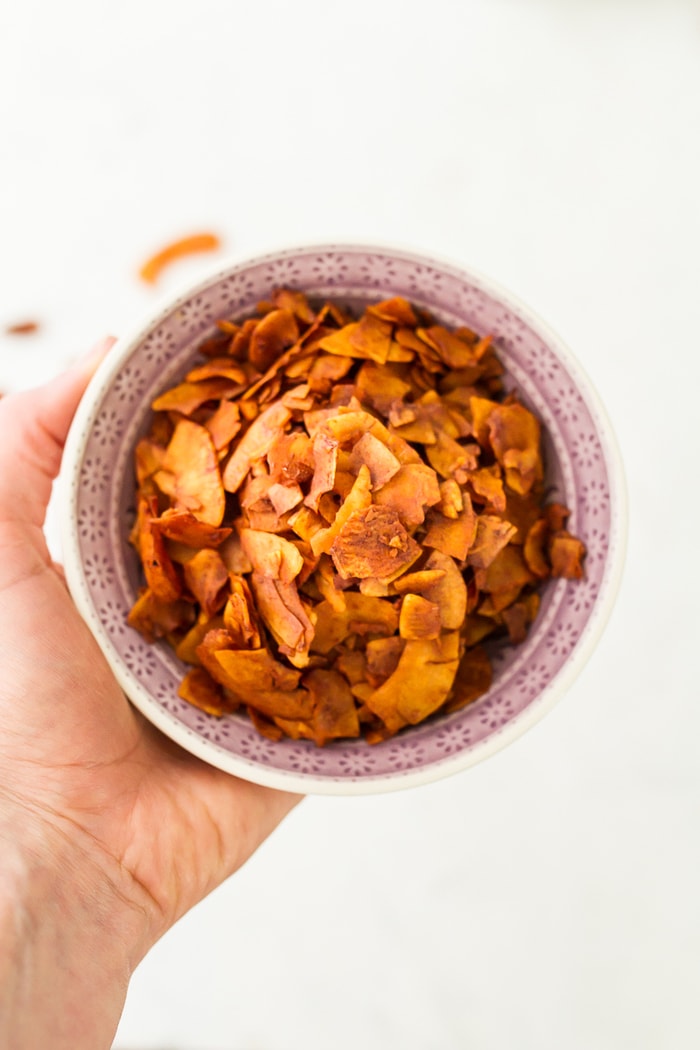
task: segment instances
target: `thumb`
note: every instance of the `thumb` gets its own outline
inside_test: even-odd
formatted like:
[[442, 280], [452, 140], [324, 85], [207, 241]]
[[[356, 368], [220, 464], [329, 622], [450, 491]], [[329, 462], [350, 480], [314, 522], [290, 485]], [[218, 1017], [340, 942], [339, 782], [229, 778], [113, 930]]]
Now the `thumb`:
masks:
[[53, 482], [59, 470], [63, 449], [72, 418], [88, 383], [101, 360], [115, 340], [108, 336], [99, 342], [87, 356], [69, 369], [40, 387], [7, 396], [0, 401], [0, 524], [12, 523], [42, 528]]

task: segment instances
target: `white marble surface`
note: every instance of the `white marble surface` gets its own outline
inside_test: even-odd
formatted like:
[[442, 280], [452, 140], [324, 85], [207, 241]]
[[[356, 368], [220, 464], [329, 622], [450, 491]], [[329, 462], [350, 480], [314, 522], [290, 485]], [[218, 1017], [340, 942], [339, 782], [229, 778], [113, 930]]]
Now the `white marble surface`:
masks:
[[[498, 279], [543, 315], [567, 340], [600, 390], [617, 430], [628, 474], [631, 505], [629, 556], [622, 592], [605, 636], [585, 671], [555, 711], [516, 745], [471, 771], [431, 787], [377, 799], [309, 799], [246, 867], [165, 937], [135, 975], [115, 1046], [123, 1050], [561, 1050], [683, 1050], [700, 1044], [697, 997], [700, 962], [700, 693], [693, 672], [698, 646], [698, 399], [700, 387], [700, 3], [689, 0], [410, 0], [180, 3], [8, 0], [0, 8], [0, 324], [40, 316], [43, 334], [23, 340], [0, 336], [0, 390], [22, 388], [57, 369], [106, 331], [119, 332], [150, 306], [154, 295], [134, 278], [140, 260], [163, 241], [195, 228], [216, 228], [241, 258], [271, 246], [348, 238], [403, 244], [461, 261]], [[165, 294], [210, 263], [194, 260], [173, 268], [162, 281]]]

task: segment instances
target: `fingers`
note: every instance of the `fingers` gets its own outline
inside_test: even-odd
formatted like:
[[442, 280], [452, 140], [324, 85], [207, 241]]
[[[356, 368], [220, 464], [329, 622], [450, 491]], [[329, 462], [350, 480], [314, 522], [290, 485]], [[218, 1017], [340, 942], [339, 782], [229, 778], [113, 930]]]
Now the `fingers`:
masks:
[[42, 526], [51, 490], [51, 485], [59, 470], [63, 448], [74, 413], [88, 383], [101, 359], [115, 340], [106, 337], [82, 360], [65, 372], [38, 388], [11, 395], [0, 401], [0, 522], [15, 522]]

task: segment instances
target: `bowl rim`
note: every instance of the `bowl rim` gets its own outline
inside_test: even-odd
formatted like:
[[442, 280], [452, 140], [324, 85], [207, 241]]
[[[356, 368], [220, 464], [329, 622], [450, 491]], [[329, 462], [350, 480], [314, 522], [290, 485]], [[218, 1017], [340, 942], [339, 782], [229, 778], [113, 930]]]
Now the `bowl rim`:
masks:
[[[90, 629], [115, 676], [131, 702], [155, 726], [190, 753], [225, 772], [267, 787], [306, 794], [360, 795], [385, 793], [435, 782], [477, 764], [514, 742], [544, 717], [566, 693], [589, 660], [610, 618], [624, 573], [628, 524], [628, 495], [620, 448], [605, 406], [583, 366], [557, 332], [517, 296], [477, 270], [436, 255], [402, 247], [347, 241], [303, 244], [251, 256], [235, 253], [217, 261], [196, 281], [182, 282], [174, 292], [162, 296], [115, 342], [95, 372], [79, 404], [65, 444], [58, 485], [61, 540], [66, 581], [78, 611]], [[331, 252], [381, 253], [423, 266], [431, 266], [469, 282], [518, 313], [566, 366], [594, 417], [604, 449], [610, 485], [611, 517], [610, 557], [597, 599], [574, 650], [556, 676], [528, 706], [500, 729], [468, 748], [429, 766], [412, 771], [334, 778], [271, 769], [264, 764], [239, 758], [172, 720], [141, 684], [135, 689], [132, 677], [126, 678], [121, 664], [104, 641], [103, 628], [84, 586], [84, 578], [73, 498], [92, 416], [123, 364], [150, 330], [178, 307], [224, 277], [244, 269], [301, 254]]]

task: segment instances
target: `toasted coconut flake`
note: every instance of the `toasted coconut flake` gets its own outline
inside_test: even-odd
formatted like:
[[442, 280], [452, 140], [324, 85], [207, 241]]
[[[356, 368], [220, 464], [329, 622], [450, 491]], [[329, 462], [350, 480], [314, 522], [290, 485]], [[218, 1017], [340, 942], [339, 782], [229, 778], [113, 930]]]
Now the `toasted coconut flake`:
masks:
[[299, 485], [295, 483], [287, 484], [283, 484], [272, 482], [268, 490], [267, 496], [273, 506], [275, 511], [278, 515], [282, 515], [296, 507], [302, 502], [304, 495]]
[[222, 608], [225, 603], [229, 576], [226, 566], [220, 556], [215, 550], [205, 548], [198, 551], [183, 567], [184, 582], [189, 592], [199, 604], [205, 617], [210, 618]]
[[288, 309], [280, 308], [267, 313], [256, 326], [251, 335], [249, 349], [249, 358], [251, 362], [259, 371], [264, 372], [280, 357], [283, 352], [297, 342], [299, 334], [299, 329], [294, 312]]
[[359, 580], [359, 591], [363, 594], [379, 597], [387, 597], [394, 593], [392, 589], [393, 585], [393, 581], [388, 581], [374, 577], [366, 577]]
[[491, 595], [500, 594], [513, 594], [513, 601], [522, 587], [534, 583], [536, 578], [529, 569], [524, 559], [521, 547], [510, 544], [501, 549], [494, 559], [485, 568], [479, 569], [476, 575], [477, 586], [481, 590]]
[[304, 501], [306, 506], [317, 512], [320, 498], [323, 494], [331, 491], [334, 487], [338, 455], [338, 441], [321, 429], [315, 434], [312, 444], [312, 453], [315, 467], [309, 492]]
[[[514, 645], [521, 644], [527, 636], [529, 626], [537, 610], [537, 605], [533, 610], [527, 599], [517, 601], [502, 610], [501, 617], [507, 629], [510, 643]], [[537, 594], [533, 594], [527, 597], [537, 599]]]
[[430, 464], [439, 475], [444, 478], [455, 478], [461, 485], [465, 481], [469, 471], [475, 469], [477, 464], [476, 458], [469, 448], [462, 445], [444, 431], [439, 431], [436, 435], [436, 440], [434, 444], [426, 445], [426, 456]]
[[491, 413], [497, 408], [499, 403], [483, 396], [472, 396], [469, 400], [469, 404], [472, 420], [472, 426], [475, 437], [481, 448], [491, 449], [489, 421]]
[[540, 449], [540, 426], [535, 416], [520, 403], [503, 404], [479, 398], [471, 398], [470, 404], [475, 432], [479, 441], [483, 444], [488, 443], [505, 472], [506, 483], [513, 491], [526, 496], [536, 483], [542, 482], [543, 470]]
[[319, 393], [329, 394], [334, 384], [345, 377], [354, 365], [352, 359], [337, 357], [331, 354], [319, 354], [315, 359], [308, 373], [309, 390]]
[[230, 355], [237, 360], [243, 361], [247, 356], [249, 349], [251, 335], [258, 323], [258, 318], [249, 318], [239, 327], [237, 331], [231, 333], [232, 338], [229, 350]]
[[244, 385], [247, 381], [246, 372], [229, 356], [211, 358], [204, 363], [190, 370], [185, 377], [187, 384], [197, 384], [203, 381], [218, 378], [223, 378], [238, 386]]
[[344, 612], [347, 607], [347, 603], [343, 591], [336, 585], [342, 582], [335, 572], [332, 561], [328, 555], [321, 555], [317, 561], [317, 571], [314, 578], [315, 583], [322, 598], [327, 600], [330, 605], [337, 611]]
[[554, 533], [549, 542], [548, 549], [552, 567], [552, 576], [570, 579], [579, 579], [584, 577], [583, 561], [586, 551], [585, 547], [581, 540], [571, 535], [565, 529]]
[[396, 512], [387, 507], [371, 506], [352, 515], [340, 530], [330, 550], [336, 569], [344, 579], [372, 577], [389, 582], [396, 578], [418, 559], [421, 552], [419, 545], [408, 534]]
[[238, 403], [239, 411], [242, 418], [247, 422], [252, 422], [259, 414], [260, 410], [258, 404], [253, 401], [240, 400]]
[[387, 358], [387, 363], [408, 363], [413, 361], [415, 356], [414, 352], [406, 347], [401, 346], [395, 339], [392, 340]]
[[140, 501], [137, 519], [138, 531], [138, 549], [142, 562], [147, 585], [154, 596], [162, 602], [175, 602], [181, 597], [182, 585], [178, 572], [168, 554], [163, 537], [155, 525], [154, 513], [157, 505], [155, 499], [146, 499], [142, 497]]
[[411, 305], [405, 298], [397, 296], [372, 305], [368, 306], [367, 311], [385, 321], [413, 328], [418, 324], [418, 319]]
[[447, 518], [435, 510], [430, 512], [427, 531], [423, 541], [424, 546], [437, 549], [459, 561], [465, 561], [474, 543], [477, 532], [477, 516], [474, 511], [468, 495], [465, 491], [463, 498], [464, 502], [463, 509], [453, 518]]
[[143, 438], [138, 442], [135, 452], [135, 465], [137, 482], [140, 489], [144, 487], [147, 481], [162, 468], [165, 452], [165, 448], [151, 439]]
[[247, 511], [247, 519], [251, 528], [261, 531], [278, 534], [288, 531], [288, 515], [279, 516], [276, 512], [269, 501], [265, 501]]
[[227, 449], [230, 444], [240, 431], [242, 426], [239, 407], [236, 403], [224, 400], [220, 402], [219, 406], [213, 414], [204, 422], [204, 426], [211, 434], [215, 449], [219, 452]]
[[333, 666], [342, 674], [351, 686], [360, 683], [366, 683], [367, 667], [367, 657], [364, 651], [357, 649], [349, 649], [345, 647], [340, 647], [339, 654], [335, 661]]
[[234, 394], [239, 389], [239, 385], [227, 378], [213, 378], [198, 382], [184, 382], [156, 398], [152, 404], [153, 411], [167, 411], [178, 412], [185, 416], [190, 416], [206, 402], [220, 400]]
[[384, 638], [376, 638], [368, 641], [363, 657], [366, 675], [372, 679], [375, 686], [388, 678], [395, 670], [405, 645], [405, 635], [395, 636]]
[[210, 619], [201, 619], [191, 627], [176, 645], [175, 654], [182, 661], [196, 666], [200, 665], [200, 660], [197, 654], [197, 648], [209, 632], [223, 630], [225, 626], [223, 616], [217, 616]]
[[316, 314], [308, 302], [306, 295], [300, 292], [284, 288], [281, 288], [274, 291], [272, 298], [272, 302], [275, 307], [285, 310], [290, 310], [302, 324], [309, 325], [313, 325], [316, 320]]
[[308, 435], [300, 431], [293, 431], [289, 433], [280, 433], [278, 437], [270, 447], [266, 455], [270, 476], [274, 481], [284, 484], [291, 483], [304, 484], [312, 477], [315, 469], [315, 463], [312, 443]]
[[216, 717], [221, 717], [235, 710], [237, 706], [226, 699], [222, 688], [209, 674], [203, 667], [193, 667], [185, 675], [178, 688], [178, 696], [207, 713]]
[[294, 740], [304, 739], [313, 740], [314, 736], [312, 728], [308, 721], [297, 719], [285, 719], [274, 716], [273, 722], [282, 732], [286, 736]]
[[397, 434], [393, 433], [378, 420], [374, 420], [370, 428], [370, 433], [383, 443], [402, 465], [419, 464], [423, 462], [417, 451], [405, 440]]
[[231, 535], [233, 530], [229, 527], [223, 528], [216, 528], [198, 519], [192, 514], [186, 511], [180, 511], [173, 509], [168, 509], [158, 518], [153, 521], [153, 527], [161, 532], [163, 536], [195, 549], [208, 548], [217, 548]]
[[401, 594], [412, 593], [421, 594], [445, 578], [447, 572], [443, 569], [432, 568], [405, 574], [393, 583], [394, 590]]
[[502, 623], [502, 614], [506, 609], [517, 601], [521, 595], [522, 588], [517, 584], [513, 584], [507, 588], [496, 591], [491, 594], [482, 595], [477, 608], [479, 616], [494, 618], [497, 623]]
[[547, 520], [543, 518], [535, 522], [528, 531], [523, 548], [524, 557], [528, 567], [533, 574], [542, 580], [550, 575], [550, 567], [546, 555], [546, 543], [549, 531]]
[[290, 409], [278, 402], [265, 409], [251, 424], [238, 443], [224, 470], [223, 477], [223, 485], [228, 492], [237, 492], [253, 462], [266, 456], [280, 436], [291, 417]]
[[168, 244], [148, 259], [141, 267], [139, 273], [142, 280], [152, 284], [156, 283], [162, 271], [174, 261], [191, 254], [218, 250], [221, 245], [219, 237], [213, 233], [205, 232], [184, 237]]
[[386, 507], [396, 512], [406, 529], [412, 529], [424, 522], [427, 508], [439, 503], [441, 494], [437, 476], [434, 470], [425, 463], [402, 465], [394, 476], [374, 494], [377, 505]]
[[401, 468], [401, 463], [385, 445], [375, 437], [372, 432], [367, 432], [355, 443], [350, 456], [350, 465], [353, 473], [357, 475], [362, 465], [366, 465], [369, 470], [373, 490], [381, 489]]
[[[241, 508], [247, 513], [253, 510], [261, 511], [270, 509], [271, 504], [268, 498], [269, 489], [272, 483], [272, 478], [261, 468], [258, 473], [251, 470], [239, 491], [238, 497]], [[262, 466], [261, 461], [258, 466]]]
[[484, 514], [477, 517], [477, 523], [476, 534], [468, 556], [469, 564], [476, 569], [486, 569], [513, 538], [516, 531], [515, 527], [508, 522], [494, 516]]
[[[289, 408], [294, 413], [302, 413], [311, 410], [315, 404], [315, 398], [310, 392], [308, 383], [303, 383], [293, 389], [283, 393], [280, 399], [282, 404]], [[288, 370], [286, 374], [290, 375], [292, 371]]]
[[452, 558], [435, 549], [425, 565], [426, 572], [438, 570], [444, 574], [436, 582], [424, 587], [420, 593], [427, 599], [439, 606], [442, 628], [448, 631], [458, 630], [465, 620], [467, 601], [467, 588], [462, 574]]
[[[413, 640], [407, 641], [394, 672], [366, 701], [368, 707], [382, 720], [389, 731], [396, 731], [408, 724], [416, 724], [426, 718], [441, 706], [450, 694], [459, 663], [458, 652], [459, 635], [456, 631], [432, 640]], [[421, 688], [415, 688], [418, 681]]]
[[484, 467], [468, 473], [468, 483], [471, 491], [478, 502], [486, 504], [489, 510], [503, 513], [506, 509], [506, 495], [504, 489], [501, 468], [495, 464], [488, 467]]
[[313, 669], [304, 675], [302, 683], [312, 698], [313, 712], [311, 723], [315, 742], [318, 746], [323, 746], [334, 738], [352, 738], [360, 735], [360, 726], [353, 695], [345, 678], [335, 670]]
[[328, 409], [328, 415], [322, 420], [322, 425], [342, 447], [349, 447], [359, 440], [377, 421], [372, 414], [352, 405], [341, 406], [336, 410]]
[[447, 479], [440, 484], [440, 501], [437, 505], [436, 509], [445, 517], [453, 519], [457, 519], [459, 515], [464, 509], [464, 496], [460, 487], [454, 479]]
[[6, 335], [19, 336], [33, 335], [41, 329], [41, 325], [38, 321], [30, 320], [23, 320], [18, 322], [10, 323], [3, 328]]
[[283, 583], [291, 583], [303, 567], [303, 558], [298, 549], [292, 542], [278, 535], [252, 529], [242, 529], [240, 533], [241, 544], [252, 566], [254, 572], [274, 579], [278, 579]]
[[375, 315], [366, 313], [360, 322], [347, 324], [337, 332], [321, 340], [319, 348], [336, 355], [371, 360], [381, 363], [386, 363], [392, 342], [391, 325]]
[[424, 639], [435, 639], [439, 637], [441, 629], [440, 609], [438, 605], [414, 593], [407, 593], [401, 604], [399, 631], [401, 638], [409, 640]]
[[[266, 649], [250, 650], [235, 650], [224, 648], [213, 651], [216, 671], [209, 671], [215, 679], [227, 687], [237, 699], [256, 708], [263, 714], [272, 717], [308, 720], [312, 715], [313, 702], [311, 695], [305, 690], [297, 688], [300, 672], [293, 671], [274, 659]], [[206, 639], [202, 646], [206, 647]]]
[[238, 532], [234, 529], [231, 534], [221, 545], [218, 549], [220, 554], [226, 565], [229, 572], [238, 575], [243, 575], [252, 572], [252, 564], [243, 549]]
[[219, 665], [215, 657], [215, 651], [231, 648], [235, 644], [232, 636], [226, 628], [218, 626], [207, 631], [195, 648], [195, 659], [191, 662], [197, 666], [203, 666], [216, 681], [226, 689], [226, 683], [222, 681], [219, 675]]
[[397, 344], [407, 350], [411, 351], [413, 355], [422, 353], [425, 347], [425, 343], [416, 335], [415, 331], [412, 327], [404, 326], [399, 326], [394, 333], [394, 338]]
[[550, 531], [554, 533], [565, 529], [566, 523], [570, 515], [569, 509], [561, 504], [555, 502], [544, 507], [544, 514]]
[[466, 652], [462, 658], [455, 678], [452, 696], [445, 706], [445, 713], [449, 714], [466, 706], [488, 692], [492, 683], [492, 669], [490, 660], [483, 647], [478, 646]]
[[471, 613], [466, 616], [461, 632], [463, 640], [467, 649], [475, 646], [497, 630], [497, 624], [494, 619], [474, 613]]
[[430, 417], [417, 405], [394, 405], [389, 417], [392, 424], [391, 433], [404, 441], [425, 446], [437, 444], [438, 439], [438, 431]]
[[460, 369], [476, 363], [477, 359], [473, 345], [440, 325], [434, 325], [427, 329], [417, 329], [418, 336], [437, 352], [441, 361], [450, 369]]
[[300, 599], [295, 583], [287, 583], [253, 571], [251, 582], [256, 607], [263, 621], [283, 653], [295, 666], [302, 667], [308, 663], [308, 650], [314, 634], [314, 628]]
[[210, 434], [205, 427], [183, 418], [177, 424], [167, 449], [163, 468], [173, 476], [176, 508], [191, 512], [199, 520], [217, 528], [221, 525], [225, 508], [225, 496], [215, 448]]
[[390, 366], [379, 366], [371, 362], [366, 362], [358, 371], [355, 382], [355, 392], [359, 401], [385, 416], [389, 414], [392, 406], [396, 401], [400, 402], [411, 390], [410, 383], [404, 381], [396, 372], [392, 371]]
[[324, 523], [322, 517], [306, 507], [301, 507], [288, 517], [288, 524], [290, 528], [298, 537], [307, 542], [310, 542], [314, 534], [324, 529]]
[[321, 517], [327, 524], [332, 525], [337, 517], [339, 506], [333, 494], [329, 493], [323, 493], [319, 500], [319, 513]]
[[513, 525], [517, 531], [510, 542], [522, 545], [525, 541], [528, 531], [540, 517], [542, 512], [540, 502], [535, 492], [531, 492], [523, 496], [506, 489], [506, 509], [498, 515]]
[[131, 609], [127, 620], [128, 624], [140, 632], [148, 642], [153, 642], [159, 638], [165, 637], [185, 627], [189, 627], [194, 616], [194, 610], [189, 602], [168, 600], [164, 601], [156, 596], [149, 588], [144, 588]]
[[399, 615], [393, 603], [387, 599], [368, 596], [349, 591], [345, 595], [345, 607], [341, 612], [325, 600], [315, 607], [316, 620], [314, 637], [311, 644], [312, 652], [327, 653], [353, 633], [380, 635], [392, 635], [398, 630]]
[[371, 480], [369, 470], [364, 464], [359, 472], [354, 485], [329, 527], [318, 531], [310, 537], [310, 543], [314, 554], [329, 553], [342, 529], [353, 514], [369, 509], [372, 503], [371, 490]]
[[[256, 730], [263, 736], [276, 742], [280, 740], [286, 734], [282, 727], [266, 717], [259, 712], [253, 707], [247, 704], [246, 712]], [[287, 735], [292, 736], [292, 732], [288, 730]], [[294, 721], [288, 724], [295, 725]], [[299, 723], [304, 725], [306, 723]]]
[[246, 581], [243, 577], [230, 574], [230, 594], [223, 613], [223, 624], [231, 638], [231, 647], [238, 649], [256, 649], [261, 647], [261, 637], [257, 614], [254, 605], [250, 589]]

